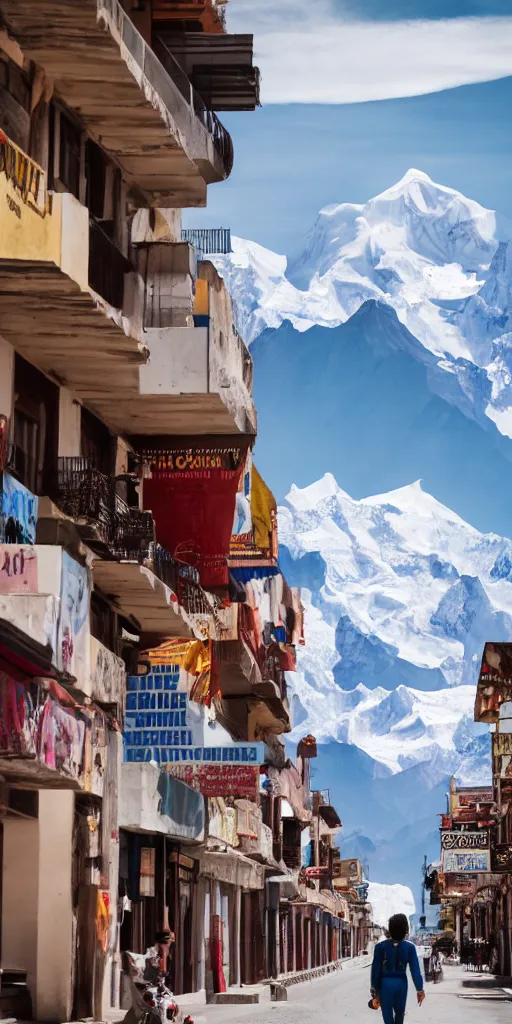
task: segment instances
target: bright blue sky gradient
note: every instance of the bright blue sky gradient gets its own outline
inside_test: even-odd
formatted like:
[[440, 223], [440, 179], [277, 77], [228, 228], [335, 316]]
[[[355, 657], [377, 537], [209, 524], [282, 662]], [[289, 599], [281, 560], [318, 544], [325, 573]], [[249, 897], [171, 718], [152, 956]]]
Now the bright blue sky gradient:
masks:
[[[512, 190], [510, 186], [512, 155], [512, 77], [488, 83], [466, 86], [428, 95], [351, 105], [270, 105], [252, 113], [224, 115], [223, 119], [233, 136], [235, 147], [235, 168], [229, 181], [208, 188], [208, 209], [186, 212], [186, 226], [226, 226], [238, 235], [254, 240], [277, 252], [289, 254], [299, 245], [320, 208], [332, 202], [363, 202], [398, 181], [409, 167], [419, 168], [441, 183], [452, 187], [512, 219]], [[358, 10], [369, 7], [374, 0], [358, 0]], [[478, 0], [478, 6], [486, 11], [492, 4]]]
[[432, 19], [458, 17], [487, 16], [501, 16], [510, 14], [512, 10], [511, 0], [331, 0], [333, 10], [344, 17], [368, 18], [372, 20], [411, 19]]

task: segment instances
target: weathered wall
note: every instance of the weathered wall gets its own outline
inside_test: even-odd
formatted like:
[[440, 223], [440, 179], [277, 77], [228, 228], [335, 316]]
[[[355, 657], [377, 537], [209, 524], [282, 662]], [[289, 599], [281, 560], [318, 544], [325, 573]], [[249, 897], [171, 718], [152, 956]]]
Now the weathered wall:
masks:
[[210, 391], [217, 391], [235, 419], [240, 430], [249, 433], [256, 431], [256, 412], [252, 398], [252, 360], [246, 346], [234, 327], [231, 297], [223, 281], [211, 263], [205, 261], [198, 264], [198, 276], [200, 280], [207, 280], [209, 287], [210, 346]]

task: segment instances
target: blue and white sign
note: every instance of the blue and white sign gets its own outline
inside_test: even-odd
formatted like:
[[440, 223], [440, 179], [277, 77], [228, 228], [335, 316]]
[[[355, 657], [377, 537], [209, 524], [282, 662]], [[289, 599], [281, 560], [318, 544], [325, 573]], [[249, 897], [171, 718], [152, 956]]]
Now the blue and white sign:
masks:
[[187, 690], [187, 677], [179, 665], [153, 665], [150, 674], [128, 677], [124, 735], [124, 757], [127, 762], [155, 762], [160, 764], [187, 763], [257, 765], [263, 763], [263, 743], [235, 743], [225, 729], [216, 722], [209, 722], [205, 707], [189, 700]]

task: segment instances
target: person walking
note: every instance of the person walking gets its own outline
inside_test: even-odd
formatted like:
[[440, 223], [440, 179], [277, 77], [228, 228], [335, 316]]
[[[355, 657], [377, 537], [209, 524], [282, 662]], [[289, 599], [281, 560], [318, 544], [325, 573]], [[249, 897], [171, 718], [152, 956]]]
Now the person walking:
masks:
[[376, 945], [371, 972], [371, 1004], [375, 1010], [381, 1008], [384, 1024], [403, 1024], [406, 1007], [408, 987], [407, 976], [408, 965], [417, 993], [417, 1000], [420, 1007], [425, 997], [422, 977], [415, 945], [407, 939], [409, 925], [407, 917], [403, 914], [396, 914], [390, 918], [388, 926], [389, 939]]

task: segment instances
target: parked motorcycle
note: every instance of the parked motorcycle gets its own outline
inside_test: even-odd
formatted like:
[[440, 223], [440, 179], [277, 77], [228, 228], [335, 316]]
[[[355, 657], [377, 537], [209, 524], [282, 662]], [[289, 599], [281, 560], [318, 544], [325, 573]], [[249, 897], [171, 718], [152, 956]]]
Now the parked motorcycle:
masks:
[[168, 1024], [176, 1021], [179, 1015], [179, 1007], [172, 992], [168, 986], [165, 974], [161, 969], [159, 952], [157, 947], [152, 947], [143, 954], [137, 954], [130, 952], [124, 953], [124, 969], [130, 980], [132, 1006], [123, 1020], [123, 1024]]

